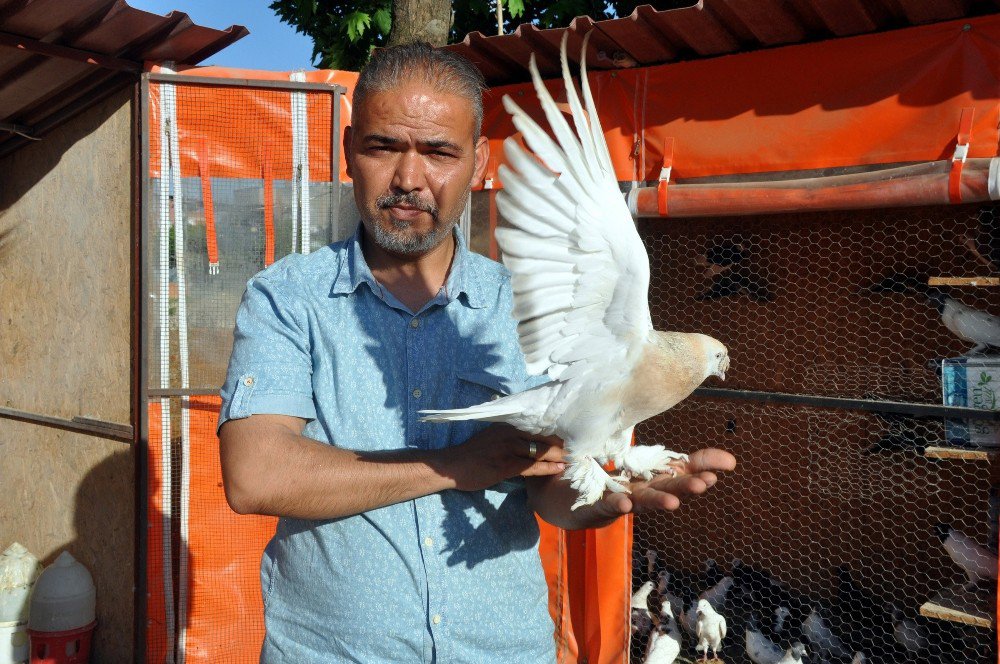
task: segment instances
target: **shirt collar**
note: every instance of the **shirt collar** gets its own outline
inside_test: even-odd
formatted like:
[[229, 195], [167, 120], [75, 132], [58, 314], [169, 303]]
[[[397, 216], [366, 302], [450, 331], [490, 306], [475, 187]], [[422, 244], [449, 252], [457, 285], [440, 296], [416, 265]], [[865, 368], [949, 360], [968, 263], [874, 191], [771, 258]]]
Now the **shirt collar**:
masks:
[[[484, 279], [474, 274], [470, 253], [463, 234], [457, 224], [454, 230], [456, 249], [445, 287], [438, 297], [445, 297], [447, 304], [464, 294], [463, 303], [472, 308], [484, 308], [488, 302]], [[338, 268], [331, 290], [332, 295], [353, 293], [363, 283], [367, 283], [374, 294], [382, 297], [383, 288], [374, 277], [365, 259], [361, 245], [363, 234], [363, 224], [359, 223], [353, 235], [345, 241]]]

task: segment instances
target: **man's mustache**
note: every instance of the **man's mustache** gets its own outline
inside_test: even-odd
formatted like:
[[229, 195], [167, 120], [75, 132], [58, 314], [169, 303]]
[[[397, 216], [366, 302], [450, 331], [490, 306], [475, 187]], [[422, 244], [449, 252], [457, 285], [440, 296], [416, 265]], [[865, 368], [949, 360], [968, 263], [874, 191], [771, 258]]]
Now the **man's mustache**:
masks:
[[421, 210], [430, 214], [435, 221], [437, 220], [439, 211], [438, 207], [432, 203], [422, 200], [416, 192], [409, 192], [405, 194], [383, 194], [376, 199], [376, 206], [380, 209], [385, 209], [397, 206], [405, 206]]

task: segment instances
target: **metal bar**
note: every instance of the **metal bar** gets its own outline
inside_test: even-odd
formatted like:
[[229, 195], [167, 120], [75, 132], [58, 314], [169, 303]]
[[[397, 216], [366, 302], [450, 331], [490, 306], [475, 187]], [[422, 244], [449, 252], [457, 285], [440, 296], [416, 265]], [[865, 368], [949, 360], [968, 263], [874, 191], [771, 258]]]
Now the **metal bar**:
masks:
[[133, 443], [134, 431], [132, 425], [107, 422], [80, 417], [69, 420], [8, 408], [0, 408], [0, 419], [8, 419], [60, 429], [76, 433], [86, 434], [126, 443]]
[[147, 237], [145, 219], [149, 186], [149, 92], [148, 77], [143, 75], [137, 85], [138, 103], [133, 102], [133, 198], [132, 243], [135, 259], [133, 266], [133, 318], [134, 322], [132, 347], [134, 383], [132, 387], [133, 403], [132, 418], [136, 425], [135, 466], [135, 537], [133, 615], [133, 663], [144, 664], [146, 657], [148, 586], [147, 574], [148, 542], [148, 399], [146, 392], [148, 381], [148, 367], [147, 322], [148, 298], [146, 294]]
[[159, 389], [149, 389], [145, 392], [148, 398], [180, 397], [203, 396], [218, 396], [220, 390], [218, 386], [213, 388], [181, 388]]
[[98, 53], [60, 45], [48, 43], [5, 32], [0, 32], [0, 45], [5, 46], [32, 53], [86, 63], [108, 69], [139, 72], [143, 69], [141, 63], [135, 62]]
[[227, 78], [205, 77], [180, 74], [169, 74], [160, 72], [148, 73], [149, 80], [158, 83], [186, 84], [233, 87], [270, 88], [285, 90], [292, 90], [313, 91], [331, 93], [343, 87], [333, 84], [255, 79]]
[[892, 401], [880, 401], [784, 393], [714, 388], [697, 388], [691, 396], [712, 399], [751, 401], [770, 404], [807, 406], [830, 409], [851, 410], [879, 413], [895, 413], [923, 417], [944, 417], [960, 419], [989, 420], [1000, 420], [1000, 411], [950, 406]]
[[341, 190], [339, 176], [339, 169], [341, 133], [340, 126], [341, 118], [340, 109], [343, 92], [339, 87], [332, 96], [331, 133], [331, 196], [330, 204], [331, 208], [330, 223], [330, 241], [333, 242], [340, 234], [340, 212]]

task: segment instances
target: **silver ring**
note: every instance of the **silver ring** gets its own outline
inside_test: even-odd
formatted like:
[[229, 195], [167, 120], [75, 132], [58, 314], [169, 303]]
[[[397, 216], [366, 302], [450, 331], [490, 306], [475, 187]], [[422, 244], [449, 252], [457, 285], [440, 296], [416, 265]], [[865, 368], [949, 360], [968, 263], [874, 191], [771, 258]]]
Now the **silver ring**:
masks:
[[528, 456], [530, 458], [533, 460], [537, 460], [537, 443], [534, 441], [529, 441]]

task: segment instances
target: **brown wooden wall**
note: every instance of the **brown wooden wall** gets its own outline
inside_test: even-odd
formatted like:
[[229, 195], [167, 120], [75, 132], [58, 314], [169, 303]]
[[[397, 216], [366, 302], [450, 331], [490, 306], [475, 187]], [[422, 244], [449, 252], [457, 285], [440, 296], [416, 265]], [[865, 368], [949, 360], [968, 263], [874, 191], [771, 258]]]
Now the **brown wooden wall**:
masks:
[[[65, 419], [81, 416], [121, 424], [130, 423], [130, 331], [131, 89], [113, 96], [42, 139], [0, 160], [0, 406]], [[92, 662], [131, 662], [133, 618], [134, 460], [128, 444], [0, 418], [0, 483], [5, 489], [0, 512], [0, 549], [17, 540], [48, 564], [65, 548], [90, 569], [96, 583], [98, 620]]]

